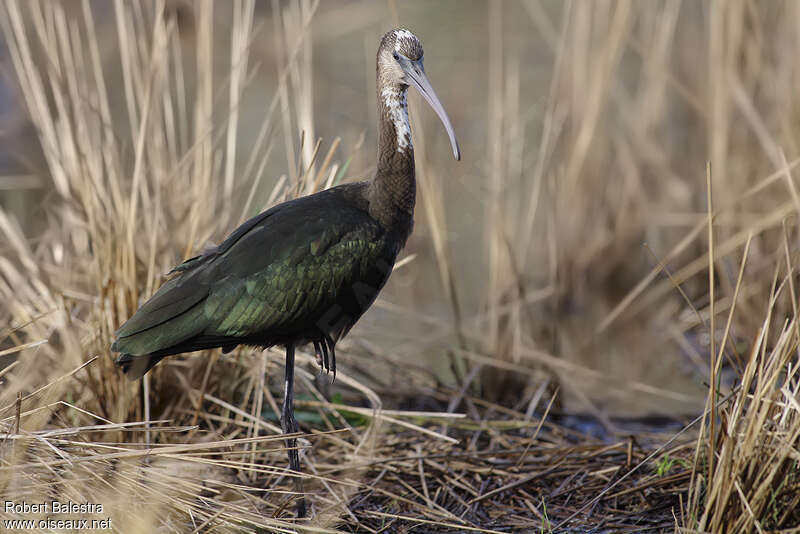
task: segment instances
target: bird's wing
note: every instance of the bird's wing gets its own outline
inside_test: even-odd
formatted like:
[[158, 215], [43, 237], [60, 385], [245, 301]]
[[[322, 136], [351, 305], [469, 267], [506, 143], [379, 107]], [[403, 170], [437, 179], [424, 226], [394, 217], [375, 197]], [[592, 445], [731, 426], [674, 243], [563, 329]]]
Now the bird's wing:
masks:
[[[298, 331], [325, 326], [308, 324], [320, 320], [330, 311], [332, 321], [339, 311], [354, 315], [353, 310], [336, 310], [342, 301], [368, 300], [362, 308], [367, 306], [388, 277], [396, 252], [387, 251], [387, 244], [379, 225], [366, 212], [338, 202], [326, 202], [326, 196], [322, 195], [312, 200], [286, 205], [285, 210], [252, 226], [248, 232], [226, 248], [222, 244], [215, 266], [221, 276], [214, 282], [204, 303], [204, 314], [208, 321], [206, 335], [245, 338], [289, 335]], [[385, 266], [376, 268], [383, 256]], [[359, 291], [362, 295], [348, 296]]]
[[325, 192], [281, 204], [249, 220], [238, 228], [217, 248], [201, 256], [188, 260], [176, 268], [177, 276], [167, 282], [119, 329], [113, 350], [129, 354], [147, 354], [164, 350], [200, 336], [211, 338], [244, 338], [272, 333], [278, 336], [293, 332], [319, 310], [334, 305], [342, 287], [364, 280], [367, 295], [372, 286], [382, 287], [394, 260], [392, 253], [382, 279], [370, 268], [386, 253], [386, 244], [379, 226], [367, 213], [340, 201], [335, 193]]
[[[277, 206], [252, 218], [241, 225], [218, 247], [202, 255], [191, 258], [174, 268], [170, 273], [178, 273], [175, 277], [165, 282], [149, 300], [142, 305], [132, 317], [117, 330], [116, 335], [118, 339], [124, 339], [157, 327], [193, 310], [207, 297], [214, 279], [214, 273], [208, 267], [222, 250], [230, 249], [239, 238], [265, 219], [279, 211], [281, 206]], [[117, 350], [118, 341], [112, 349]]]

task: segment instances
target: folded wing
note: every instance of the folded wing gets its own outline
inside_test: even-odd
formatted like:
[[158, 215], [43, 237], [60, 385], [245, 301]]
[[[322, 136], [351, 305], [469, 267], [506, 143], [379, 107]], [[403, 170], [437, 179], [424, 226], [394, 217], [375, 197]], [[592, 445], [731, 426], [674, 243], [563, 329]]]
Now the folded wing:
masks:
[[166, 355], [215, 347], [232, 348], [240, 343], [268, 346], [304, 336], [308, 339], [327, 333], [336, 338], [347, 331], [369, 305], [388, 277], [397, 252], [382, 236], [382, 229], [367, 213], [335, 201], [335, 189], [279, 205], [244, 223], [217, 248], [176, 267], [177, 275], [163, 285], [118, 331], [112, 350], [123, 353], [118, 361], [133, 379], [142, 375]]

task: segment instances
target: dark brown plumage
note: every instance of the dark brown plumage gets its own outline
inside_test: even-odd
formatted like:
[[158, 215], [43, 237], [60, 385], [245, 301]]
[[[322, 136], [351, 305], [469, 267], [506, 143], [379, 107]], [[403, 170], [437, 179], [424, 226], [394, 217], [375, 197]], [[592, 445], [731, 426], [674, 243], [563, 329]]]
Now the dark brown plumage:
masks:
[[[173, 275], [117, 332], [111, 351], [122, 353], [116, 362], [130, 378], [140, 378], [165, 356], [219, 347], [226, 353], [241, 344], [263, 347], [286, 346], [285, 396], [281, 423], [285, 434], [299, 431], [293, 415], [293, 375], [295, 346], [312, 343], [324, 369], [335, 372], [335, 346], [373, 302], [389, 276], [397, 256], [412, 230], [415, 195], [414, 157], [406, 102], [407, 86], [414, 85], [442, 119], [452, 144], [454, 156], [460, 158], [458, 146], [448, 119], [424, 73], [422, 48], [418, 39], [407, 30], [397, 29], [384, 34], [377, 55], [377, 85], [379, 116], [378, 163], [375, 175], [368, 181], [344, 185], [280, 204], [240, 225], [222, 244], [175, 267]], [[295, 439], [288, 440], [290, 469], [300, 471]], [[303, 496], [298, 501], [298, 516], [306, 515]]]

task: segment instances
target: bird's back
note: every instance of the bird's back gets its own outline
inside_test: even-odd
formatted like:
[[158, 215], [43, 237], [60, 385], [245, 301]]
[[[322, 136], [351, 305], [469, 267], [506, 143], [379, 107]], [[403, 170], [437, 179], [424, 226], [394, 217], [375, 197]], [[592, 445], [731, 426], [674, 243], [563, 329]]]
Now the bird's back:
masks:
[[327, 336], [335, 341], [345, 334], [371, 304], [387, 280], [404, 239], [387, 230], [370, 215], [362, 201], [363, 183], [338, 187], [281, 204], [245, 222], [218, 247], [175, 268], [175, 277], [166, 282], [117, 332], [112, 350], [123, 353], [118, 361], [133, 379], [141, 376], [164, 356], [215, 347], [230, 349], [239, 344], [265, 346], [320, 341]]

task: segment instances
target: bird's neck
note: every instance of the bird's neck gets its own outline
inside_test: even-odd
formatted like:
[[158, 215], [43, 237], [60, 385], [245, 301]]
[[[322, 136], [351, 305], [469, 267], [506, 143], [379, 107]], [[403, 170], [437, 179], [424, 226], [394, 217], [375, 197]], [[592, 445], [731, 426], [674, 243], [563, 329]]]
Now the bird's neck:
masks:
[[414, 158], [407, 104], [407, 86], [390, 85], [381, 87], [379, 84], [377, 91], [379, 121], [378, 126], [378, 164], [372, 187], [370, 202], [372, 211], [385, 224], [391, 226], [410, 224], [413, 214], [416, 192]]

